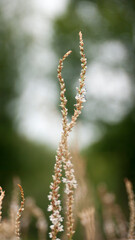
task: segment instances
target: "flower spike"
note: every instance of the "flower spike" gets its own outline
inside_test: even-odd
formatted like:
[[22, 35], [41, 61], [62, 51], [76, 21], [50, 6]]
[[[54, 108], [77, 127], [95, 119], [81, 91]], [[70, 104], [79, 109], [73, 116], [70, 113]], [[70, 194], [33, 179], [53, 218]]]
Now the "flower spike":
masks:
[[53, 240], [59, 240], [56, 235], [60, 232], [64, 230], [62, 223], [63, 219], [61, 215], [61, 209], [62, 209], [61, 205], [60, 196], [59, 192], [62, 174], [62, 165], [66, 176], [62, 178], [62, 181], [65, 185], [65, 192], [67, 196], [66, 207], [66, 230], [68, 239], [71, 240], [74, 233], [74, 220], [73, 215], [74, 193], [74, 189], [78, 186], [75, 178], [74, 173], [73, 165], [71, 161], [71, 157], [68, 148], [68, 139], [69, 133], [72, 129], [75, 124], [78, 117], [81, 113], [82, 105], [85, 100], [85, 85], [84, 80], [85, 82], [86, 64], [86, 60], [83, 48], [83, 44], [82, 35], [80, 31], [79, 35], [80, 39], [80, 43], [81, 63], [82, 68], [80, 76], [80, 81], [79, 79], [80, 85], [78, 89], [77, 87], [76, 103], [75, 107], [74, 114], [70, 123], [68, 123], [67, 117], [68, 113], [68, 109], [66, 108], [67, 100], [65, 94], [66, 91], [64, 79], [62, 77], [63, 61], [70, 55], [71, 51], [68, 51], [59, 61], [58, 70], [58, 78], [60, 85], [60, 95], [62, 119], [62, 129], [61, 140], [57, 152], [56, 158], [56, 162], [54, 166], [54, 170], [53, 181], [50, 185], [51, 190], [48, 196], [50, 203], [48, 207], [48, 211], [51, 211], [50, 220], [52, 223], [51, 227], [51, 231], [48, 236]]

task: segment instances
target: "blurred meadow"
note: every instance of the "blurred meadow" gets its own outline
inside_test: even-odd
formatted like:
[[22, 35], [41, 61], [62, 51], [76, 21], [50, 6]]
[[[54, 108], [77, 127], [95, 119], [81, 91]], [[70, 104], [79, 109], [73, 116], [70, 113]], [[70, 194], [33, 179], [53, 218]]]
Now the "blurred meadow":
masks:
[[[90, 203], [95, 207], [101, 221], [100, 225], [102, 230], [102, 217], [98, 189], [101, 184], [106, 184], [108, 191], [114, 193], [128, 221], [128, 202], [123, 178], [128, 178], [135, 185], [135, 1], [117, 0], [105, 0], [99, 1], [85, 0], [30, 0], [26, 2], [19, 0], [0, 0], [0, 7], [0, 184], [6, 192], [6, 196], [3, 202], [3, 218], [7, 216], [9, 204], [13, 187], [13, 177], [19, 177], [25, 193], [25, 197], [30, 196], [43, 211], [48, 221], [48, 215], [47, 211], [49, 186], [52, 176], [56, 150], [60, 139], [61, 127], [61, 116], [59, 95], [60, 91], [57, 76], [57, 67], [59, 59], [69, 50], [73, 52], [64, 64], [63, 74], [66, 85], [67, 104], [70, 117], [73, 113], [75, 100], [75, 92], [80, 72], [79, 38], [78, 33], [82, 30], [87, 61], [86, 87], [87, 91], [86, 101], [81, 115], [70, 140], [71, 149], [74, 157], [76, 152], [85, 164], [87, 180], [90, 191]], [[37, 239], [37, 231], [34, 226], [35, 221], [33, 217], [28, 239], [33, 240]], [[78, 222], [78, 230], [74, 238], [82, 239]]]

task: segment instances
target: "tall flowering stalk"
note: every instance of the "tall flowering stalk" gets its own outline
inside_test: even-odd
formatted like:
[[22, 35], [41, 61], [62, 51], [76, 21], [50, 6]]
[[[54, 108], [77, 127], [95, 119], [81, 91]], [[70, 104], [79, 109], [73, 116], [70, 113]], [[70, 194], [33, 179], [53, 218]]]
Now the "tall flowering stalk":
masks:
[[51, 238], [54, 240], [59, 238], [56, 238], [58, 232], [64, 231], [63, 230], [63, 225], [61, 224], [63, 220], [63, 219], [61, 216], [61, 202], [59, 199], [60, 196], [59, 191], [59, 186], [61, 182], [61, 178], [62, 174], [61, 175], [62, 169], [62, 159], [64, 155], [64, 151], [63, 147], [65, 139], [66, 132], [67, 132], [66, 128], [67, 124], [67, 116], [68, 110], [67, 112], [66, 106], [67, 100], [65, 96], [65, 90], [66, 92], [64, 80], [62, 77], [61, 73], [63, 66], [63, 62], [68, 56], [71, 52], [72, 51], [68, 51], [59, 62], [58, 71], [58, 78], [60, 83], [61, 91], [60, 95], [61, 105], [62, 111], [61, 109], [62, 115], [62, 122], [63, 130], [60, 143], [58, 148], [56, 158], [56, 162], [54, 168], [53, 183], [51, 183], [50, 188], [51, 190], [48, 196], [49, 200], [50, 200], [50, 204], [48, 207], [48, 211], [52, 211], [52, 213], [50, 216], [50, 220], [52, 223], [51, 227], [50, 225], [51, 231], [49, 234], [50, 238]]
[[78, 117], [81, 113], [81, 109], [83, 108], [82, 103], [85, 102], [85, 94], [86, 92], [84, 87], [85, 83], [84, 84], [86, 69], [86, 60], [83, 48], [82, 32], [79, 33], [80, 40], [80, 44], [81, 64], [82, 68], [79, 81], [80, 85], [77, 89], [76, 102], [73, 116], [71, 121], [69, 124], [67, 119], [68, 111], [66, 107], [67, 101], [65, 94], [66, 90], [64, 80], [62, 76], [63, 61], [70, 55], [71, 51], [68, 51], [59, 62], [58, 69], [58, 77], [60, 85], [61, 90], [60, 94], [62, 118], [62, 129], [61, 140], [57, 152], [56, 158], [56, 162], [54, 168], [53, 182], [51, 183], [50, 188], [51, 190], [48, 196], [50, 203], [48, 207], [48, 211], [52, 211], [52, 214], [50, 216], [50, 221], [53, 223], [50, 227], [52, 231], [48, 234], [52, 240], [58, 240], [57, 235], [58, 233], [64, 230], [62, 223], [63, 219], [61, 215], [61, 204], [59, 191], [61, 180], [62, 174], [62, 165], [64, 169], [65, 176], [62, 180], [65, 185], [65, 192], [67, 196], [66, 207], [66, 227], [67, 237], [71, 240], [74, 233], [74, 220], [73, 216], [74, 190], [77, 186], [77, 183], [75, 178], [74, 173], [73, 165], [71, 161], [71, 157], [68, 148], [68, 139], [69, 133], [72, 129], [75, 124]]

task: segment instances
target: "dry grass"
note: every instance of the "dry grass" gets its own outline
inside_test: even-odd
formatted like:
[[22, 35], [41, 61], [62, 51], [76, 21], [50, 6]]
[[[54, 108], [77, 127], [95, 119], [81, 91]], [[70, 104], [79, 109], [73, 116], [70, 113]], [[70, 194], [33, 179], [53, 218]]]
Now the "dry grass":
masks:
[[83, 210], [81, 210], [83, 211], [79, 213], [79, 216], [81, 223], [83, 226], [85, 230], [85, 239], [88, 240], [94, 240], [95, 238], [95, 210], [92, 206], [91, 208], [87, 208]]
[[20, 188], [21, 196], [21, 205], [17, 213], [17, 215], [15, 223], [15, 234], [18, 240], [20, 240], [20, 221], [22, 214], [22, 213], [24, 210], [24, 203], [25, 201], [23, 189], [21, 185], [19, 183], [18, 186]]
[[119, 239], [126, 239], [127, 237], [127, 226], [126, 219], [121, 208], [116, 202], [116, 198], [114, 194], [109, 192], [108, 193], [107, 187], [105, 184], [101, 184], [98, 189], [101, 201], [102, 207], [103, 225], [104, 232], [108, 240]]
[[129, 202], [130, 217], [129, 222], [128, 238], [129, 239], [135, 239], [135, 199], [133, 189], [132, 183], [127, 179], [125, 179], [125, 183], [128, 196]]
[[[37, 206], [32, 198], [27, 197], [25, 201], [25, 210], [23, 216], [22, 213], [24, 209], [24, 194], [21, 185], [19, 185], [22, 200], [21, 201], [21, 205], [19, 209], [19, 205], [18, 192], [17, 186], [17, 182], [21, 181], [17, 178], [18, 179], [14, 179], [14, 186], [13, 190], [10, 204], [9, 209], [9, 216], [1, 221], [0, 228], [0, 239], [3, 240], [12, 240], [21, 239], [21, 236], [20, 231], [23, 232], [23, 235], [25, 239], [27, 238], [27, 234], [30, 226], [31, 218], [31, 217], [35, 217], [37, 220], [36, 226], [38, 230], [38, 234], [39, 236], [38, 240], [46, 240], [47, 224], [47, 223], [46, 219], [42, 210], [38, 207]], [[2, 199], [4, 195], [4, 193], [1, 188], [1, 193], [0, 197], [1, 209], [2, 207]]]

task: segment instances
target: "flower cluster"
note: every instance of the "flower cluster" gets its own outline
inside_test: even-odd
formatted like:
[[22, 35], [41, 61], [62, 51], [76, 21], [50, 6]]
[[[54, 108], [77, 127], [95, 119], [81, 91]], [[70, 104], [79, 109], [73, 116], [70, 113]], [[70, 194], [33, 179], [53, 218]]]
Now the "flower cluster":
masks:
[[72, 131], [71, 130], [76, 123], [77, 118], [78, 118], [81, 113], [81, 111], [83, 107], [82, 103], [86, 102], [86, 96], [85, 98], [86, 93], [85, 84], [85, 78], [87, 66], [86, 67], [87, 63], [87, 60], [85, 56], [84, 51], [83, 45], [84, 45], [82, 37], [82, 33], [80, 32], [79, 31], [80, 43], [80, 50], [81, 60], [80, 58], [81, 62], [81, 68], [82, 68], [81, 70], [79, 82], [79, 87], [75, 88], [77, 89], [77, 94], [75, 98], [76, 100], [76, 104], [74, 105], [75, 107], [74, 112], [74, 116], [73, 114], [71, 122], [68, 125], [68, 131]]
[[50, 220], [53, 223], [50, 227], [52, 231], [48, 234], [52, 240], [59, 240], [56, 235], [60, 232], [63, 231], [63, 227], [62, 223], [63, 219], [61, 215], [61, 201], [59, 200], [60, 196], [59, 191], [61, 181], [62, 171], [62, 165], [65, 172], [65, 178], [62, 178], [62, 181], [65, 185], [65, 192], [67, 196], [66, 207], [67, 228], [66, 230], [68, 239], [72, 239], [74, 232], [73, 228], [74, 228], [73, 210], [74, 196], [73, 198], [74, 193], [74, 189], [78, 186], [75, 178], [74, 173], [73, 165], [71, 161], [71, 157], [68, 148], [68, 139], [69, 133], [75, 124], [78, 117], [81, 113], [81, 109], [83, 108], [82, 103], [85, 102], [85, 82], [84, 84], [86, 69], [86, 60], [85, 55], [83, 52], [83, 43], [82, 36], [81, 32], [79, 33], [80, 39], [80, 44], [81, 64], [82, 68], [80, 76], [82, 78], [79, 80], [80, 84], [78, 89], [77, 87], [76, 103], [75, 107], [74, 114], [70, 123], [68, 124], [67, 116], [68, 112], [66, 107], [67, 101], [65, 94], [66, 90], [64, 80], [61, 73], [63, 66], [63, 62], [69, 55], [72, 51], [68, 51], [59, 62], [58, 69], [58, 77], [60, 85], [61, 90], [60, 94], [62, 119], [62, 131], [61, 140], [57, 151], [56, 162], [54, 168], [53, 183], [51, 183], [50, 188], [51, 190], [48, 196], [50, 203], [48, 207], [48, 211], [51, 211]]
[[77, 186], [77, 182], [75, 178], [74, 172], [73, 165], [71, 161], [71, 157], [69, 153], [67, 151], [67, 156], [64, 160], [63, 162], [65, 173], [65, 178], [62, 179], [63, 183], [65, 183], [65, 192], [67, 196], [66, 205], [67, 207], [66, 212], [67, 234], [68, 238], [71, 239], [74, 233], [74, 223], [73, 212], [74, 194], [74, 190]]
[[50, 200], [50, 204], [48, 207], [48, 211], [52, 211], [52, 213], [50, 216], [50, 220], [52, 223], [51, 227], [50, 225], [51, 231], [49, 234], [50, 238], [55, 239], [56, 239], [56, 237], [57, 233], [63, 231], [63, 226], [61, 223], [63, 220], [60, 213], [61, 211], [61, 202], [59, 199], [60, 196], [59, 191], [59, 185], [61, 181], [61, 174], [62, 168], [61, 153], [62, 149], [61, 146], [60, 146], [57, 152], [56, 161], [54, 168], [55, 175], [51, 176], [53, 177], [53, 183], [51, 183], [50, 188], [51, 190], [48, 196], [49, 202]]

